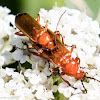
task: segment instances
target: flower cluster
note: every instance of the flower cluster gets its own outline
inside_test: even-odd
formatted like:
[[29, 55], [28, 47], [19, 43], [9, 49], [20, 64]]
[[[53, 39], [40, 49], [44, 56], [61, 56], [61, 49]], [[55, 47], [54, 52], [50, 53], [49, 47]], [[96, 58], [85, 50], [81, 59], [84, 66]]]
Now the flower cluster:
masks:
[[[85, 94], [82, 93], [83, 87], [80, 80], [76, 80], [72, 77], [71, 77], [64, 75], [63, 77], [69, 81], [73, 86], [77, 88], [76, 90], [73, 88], [69, 86], [64, 82], [60, 82], [60, 84], [55, 84], [55, 80], [59, 82], [59, 79], [55, 79], [52, 74], [48, 69], [48, 62], [44, 59], [36, 56], [29, 52], [28, 53], [27, 47], [22, 43], [26, 42], [29, 43], [29, 39], [26, 36], [22, 37], [18, 36], [14, 34], [15, 32], [19, 31], [16, 27], [14, 21], [15, 23], [15, 16], [11, 14], [9, 9], [5, 7], [0, 7], [0, 99], [15, 100], [49, 100], [54, 99], [58, 96], [53, 94], [59, 93], [57, 95], [62, 96], [69, 99], [70, 100], [98, 100], [100, 92], [100, 82], [90, 79], [84, 80], [83, 84], [87, 90], [87, 93]], [[79, 11], [74, 9], [70, 9], [66, 7], [60, 7], [62, 8], [55, 7], [54, 8], [48, 11], [44, 9], [41, 9], [39, 13], [40, 15], [40, 23], [43, 27], [48, 19], [48, 28], [52, 30], [52, 31], [56, 31], [56, 27], [58, 28], [57, 29], [62, 35], [64, 39], [64, 43], [70, 46], [75, 44], [74, 52], [73, 50], [72, 57], [74, 57], [78, 56], [81, 60], [80, 65], [83, 71], [87, 73], [86, 75], [97, 79], [100, 80], [100, 52], [99, 54], [100, 48], [100, 30], [98, 22], [93, 20], [84, 13], [82, 13]], [[32, 67], [32, 69], [27, 69], [21, 66], [23, 64], [27, 62], [30, 63]], [[18, 62], [18, 65], [21, 69], [20, 73], [15, 71], [14, 64], [16, 62]], [[57, 27], [57, 24], [60, 17], [65, 10], [67, 10], [66, 11], [63, 16], [62, 16], [58, 25]], [[13, 68], [9, 68], [7, 67], [9, 64], [13, 64]], [[27, 63], [24, 67], [28, 67]], [[64, 95], [59, 95], [60, 93]], [[13, 47], [15, 47], [14, 51]], [[70, 47], [67, 48], [70, 49]], [[2, 68], [5, 67], [6, 66], [6, 68]]]

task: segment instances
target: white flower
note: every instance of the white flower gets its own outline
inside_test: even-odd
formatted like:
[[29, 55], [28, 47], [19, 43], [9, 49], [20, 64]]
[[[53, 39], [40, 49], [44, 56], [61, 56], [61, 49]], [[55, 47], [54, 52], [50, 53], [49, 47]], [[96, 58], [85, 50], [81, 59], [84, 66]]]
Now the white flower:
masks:
[[69, 100], [83, 100], [85, 99], [81, 99], [79, 95], [73, 95], [72, 98], [71, 96]]
[[[10, 22], [12, 25], [15, 25], [14, 20], [15, 22], [15, 16], [12, 14], [9, 15], [4, 18], [4, 21], [9, 24]], [[14, 26], [14, 27], [15, 27], [16, 26]]]
[[6, 77], [6, 73], [5, 69], [1, 68], [0, 71], [0, 76], [1, 78]]
[[32, 71], [31, 69], [27, 69], [24, 73], [24, 76], [29, 77], [31, 76], [33, 72]]
[[10, 68], [7, 68], [5, 69], [6, 75], [11, 76], [14, 74], [14, 69]]
[[37, 85], [32, 85], [31, 90], [33, 93], [37, 90]]
[[97, 72], [100, 78], [100, 56], [96, 56], [94, 59], [97, 70]]
[[[33, 63], [33, 66], [34, 68], [38, 63], [38, 66], [44, 66], [45, 64], [45, 60], [42, 58], [38, 56], [36, 56], [32, 54], [31, 54], [30, 58]], [[35, 66], [34, 66], [34, 65], [35, 65]]]
[[20, 82], [24, 82], [25, 81], [24, 77], [21, 73], [15, 72], [14, 72], [12, 76], [13, 80], [15, 80], [18, 84]]
[[25, 87], [25, 84], [21, 82], [20, 81], [17, 85], [16, 83], [16, 89], [21, 89]]
[[69, 98], [71, 95], [72, 91], [75, 91], [70, 87], [64, 89], [64, 93], [63, 93], [66, 98]]
[[4, 7], [0, 6], [0, 17], [3, 18], [8, 15], [9, 12], [10, 14], [11, 10], [6, 7], [2, 8]]
[[5, 83], [3, 79], [1, 77], [0, 79], [0, 88], [3, 88]]
[[12, 55], [13, 57], [16, 61], [21, 61], [19, 62], [24, 63], [29, 60], [29, 56], [23, 54], [23, 50], [17, 49], [17, 51], [16, 49]]
[[38, 84], [40, 81], [40, 77], [36, 74], [33, 73], [29, 79], [32, 85], [33, 84]]
[[50, 72], [48, 66], [49, 66], [46, 62], [46, 67], [44, 69], [44, 73], [48, 76], [49, 76], [53, 73]]
[[13, 80], [11, 80], [5, 84], [5, 88], [9, 90], [7, 91], [12, 90], [16, 88], [16, 82]]
[[1, 38], [0, 41], [0, 50], [1, 50], [4, 44], [4, 39]]
[[12, 45], [16, 46], [17, 47], [22, 48], [23, 44], [21, 38], [18, 36], [15, 35], [11, 37], [12, 39]]
[[39, 75], [40, 79], [40, 82], [43, 83], [47, 80], [47, 75], [46, 77], [45, 73], [41, 72]]
[[65, 88], [66, 88], [66, 85], [62, 83], [60, 83], [58, 89], [59, 92], [62, 93], [63, 93]]
[[2, 56], [0, 56], [0, 68], [1, 68], [3, 64], [4, 66], [4, 57]]
[[12, 54], [9, 52], [7, 51], [3, 53], [4, 59], [6, 64], [12, 63], [11, 62], [13, 58], [12, 59]]
[[34, 95], [32, 94], [30, 89], [28, 88], [21, 88], [23, 89], [18, 89], [13, 93], [15, 93], [15, 97], [16, 95], [19, 99], [20, 100], [24, 100], [27, 99], [25, 100], [29, 99], [30, 99], [30, 100], [34, 98]]
[[54, 97], [52, 93], [52, 89], [51, 91], [47, 91], [45, 87], [43, 85], [39, 85], [41, 86], [38, 86], [37, 91], [35, 95], [37, 99], [45, 100], [49, 100], [47, 99], [50, 98], [54, 99]]

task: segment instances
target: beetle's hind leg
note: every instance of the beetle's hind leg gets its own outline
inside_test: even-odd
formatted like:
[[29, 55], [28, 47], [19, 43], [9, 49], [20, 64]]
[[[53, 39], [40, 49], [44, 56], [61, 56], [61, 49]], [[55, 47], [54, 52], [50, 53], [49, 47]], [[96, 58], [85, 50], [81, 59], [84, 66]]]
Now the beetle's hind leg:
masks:
[[73, 86], [66, 80], [62, 77], [62, 75], [67, 75], [65, 73], [61, 72], [60, 76], [61, 76], [62, 80], [68, 84], [70, 86], [76, 90], [77, 88]]
[[[65, 75], [65, 73], [61, 72], [61, 74], [60, 74], [63, 81], [67, 83], [68, 85], [76, 90], [77, 88], [70, 84], [69, 81], [65, 80], [62, 76], [63, 75]], [[82, 81], [81, 79], [81, 81], [82, 85], [84, 89], [84, 91], [80, 90], [83, 91], [81, 92], [85, 94], [86, 92], [87, 94], [87, 90], [84, 85]], [[82, 93], [80, 92], [81, 93], [76, 93], [78, 94]], [[72, 95], [73, 95], [73, 94], [72, 93]]]
[[82, 81], [81, 79], [81, 81], [82, 85], [85, 91], [86, 94], [87, 92], [87, 90], [84, 85]]

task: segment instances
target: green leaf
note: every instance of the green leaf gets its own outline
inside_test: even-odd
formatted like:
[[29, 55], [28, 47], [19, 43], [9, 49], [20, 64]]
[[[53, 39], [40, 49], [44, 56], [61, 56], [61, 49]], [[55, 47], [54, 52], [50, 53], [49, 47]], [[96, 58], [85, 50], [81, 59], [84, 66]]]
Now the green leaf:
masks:
[[55, 99], [53, 100], [69, 100], [69, 99], [65, 97], [65, 96], [57, 91], [58, 92], [54, 93], [54, 94]]
[[100, 35], [99, 33], [99, 37], [100, 39]]
[[[62, 82], [61, 75], [60, 77], [55, 71], [52, 75], [53, 79], [53, 83], [54, 85], [58, 85]], [[56, 73], [57, 75], [54, 74]]]
[[89, 80], [88, 79], [84, 77], [82, 80], [82, 82], [90, 83], [89, 82]]
[[25, 63], [21, 64], [21, 68], [22, 67], [26, 69], [32, 69], [32, 65], [28, 62], [26, 61]]
[[18, 61], [14, 62], [16, 61], [13, 62], [7, 65], [4, 65], [3, 68], [9, 67], [7, 68], [13, 68], [17, 69], [18, 63]]

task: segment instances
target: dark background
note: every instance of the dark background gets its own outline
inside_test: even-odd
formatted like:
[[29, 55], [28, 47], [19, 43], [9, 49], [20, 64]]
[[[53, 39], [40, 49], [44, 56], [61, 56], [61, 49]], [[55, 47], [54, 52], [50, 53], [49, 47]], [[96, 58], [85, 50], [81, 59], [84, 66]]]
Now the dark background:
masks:
[[57, 5], [60, 6], [58, 7], [65, 6], [65, 4], [64, 0], [0, 0], [0, 5], [4, 7], [5, 6], [10, 9], [11, 9], [11, 13], [13, 14], [22, 13], [28, 13], [34, 17], [36, 18], [37, 15], [40, 9], [40, 8], [44, 8], [48, 10], [53, 8], [53, 6], [54, 6], [56, 1], [57, 1]]

